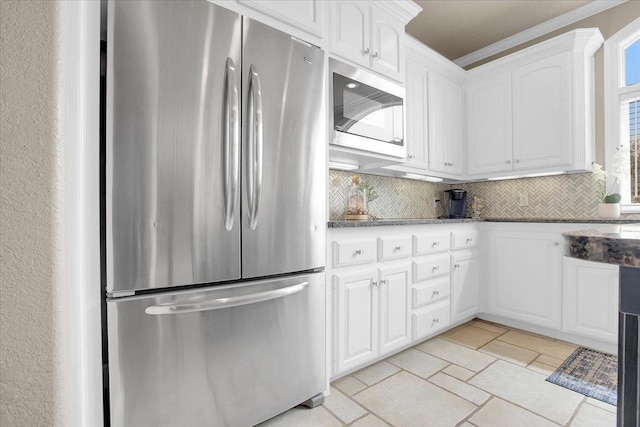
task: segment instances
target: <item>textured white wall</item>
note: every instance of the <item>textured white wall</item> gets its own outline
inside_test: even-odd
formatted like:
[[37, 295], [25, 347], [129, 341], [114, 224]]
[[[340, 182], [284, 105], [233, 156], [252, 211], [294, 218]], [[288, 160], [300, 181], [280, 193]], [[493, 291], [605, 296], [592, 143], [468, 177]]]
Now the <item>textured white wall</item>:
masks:
[[57, 175], [63, 170], [57, 165], [61, 145], [59, 113], [58, 24], [62, 6], [59, 2], [26, 0], [1, 0], [0, 5], [0, 239], [1, 244], [0, 297], [0, 426], [54, 426], [56, 417], [55, 390], [60, 389], [55, 373], [54, 298], [57, 287], [56, 266], [61, 254], [57, 249], [61, 230], [56, 224], [60, 195]]

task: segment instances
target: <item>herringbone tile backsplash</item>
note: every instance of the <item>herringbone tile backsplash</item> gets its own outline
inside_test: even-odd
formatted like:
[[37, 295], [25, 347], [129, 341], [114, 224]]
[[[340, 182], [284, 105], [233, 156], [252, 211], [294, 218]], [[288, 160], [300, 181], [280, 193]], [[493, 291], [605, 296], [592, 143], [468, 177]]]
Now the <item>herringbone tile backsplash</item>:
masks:
[[[597, 218], [597, 206], [599, 202], [597, 195], [597, 184], [591, 173], [575, 174], [451, 185], [439, 184], [397, 178], [360, 174], [362, 178], [368, 180], [380, 197], [370, 204], [370, 212], [380, 218], [432, 218], [442, 215], [442, 211], [436, 212], [433, 206], [433, 198], [437, 197], [444, 201], [444, 190], [454, 188], [467, 190], [469, 205], [474, 195], [484, 199], [483, 218], [543, 218], [566, 219], [588, 219]], [[351, 182], [352, 172], [330, 170], [329, 197], [330, 219], [335, 220], [344, 219], [348, 192]], [[526, 194], [528, 198], [528, 207], [519, 207], [519, 194]], [[640, 220], [640, 214], [625, 214], [620, 218]], [[472, 216], [470, 205], [467, 210], [467, 215]]]

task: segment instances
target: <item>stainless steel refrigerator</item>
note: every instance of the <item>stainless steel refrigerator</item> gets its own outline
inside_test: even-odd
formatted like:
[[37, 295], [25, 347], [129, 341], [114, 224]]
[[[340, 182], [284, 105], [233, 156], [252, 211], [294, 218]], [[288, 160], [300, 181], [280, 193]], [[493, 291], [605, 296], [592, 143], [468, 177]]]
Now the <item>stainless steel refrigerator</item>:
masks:
[[205, 1], [133, 1], [109, 1], [107, 11], [106, 137], [105, 162], [105, 256], [110, 418], [112, 426], [243, 426], [258, 423], [321, 393], [325, 387], [325, 158], [326, 142], [324, 53], [316, 47]]

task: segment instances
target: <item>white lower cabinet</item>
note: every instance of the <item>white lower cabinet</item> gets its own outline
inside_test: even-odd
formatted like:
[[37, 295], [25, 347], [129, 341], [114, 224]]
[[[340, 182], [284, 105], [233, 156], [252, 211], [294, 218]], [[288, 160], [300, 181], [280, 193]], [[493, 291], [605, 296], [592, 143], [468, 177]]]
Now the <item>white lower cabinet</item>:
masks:
[[411, 340], [411, 327], [409, 319], [410, 309], [410, 282], [409, 278], [410, 272], [409, 264], [391, 268], [387, 267], [379, 268], [380, 334], [380, 354], [385, 353], [409, 344]]
[[615, 265], [586, 261], [564, 256], [563, 264], [562, 331], [616, 344], [618, 336], [618, 304], [619, 282], [619, 267]]
[[453, 323], [471, 318], [480, 311], [479, 302], [480, 274], [480, 266], [479, 255], [477, 251], [472, 251], [453, 255], [451, 257], [451, 319]]
[[379, 316], [377, 287], [373, 284], [378, 280], [376, 269], [369, 268], [359, 273], [353, 274], [334, 274], [334, 289], [337, 293], [337, 300], [335, 318], [337, 322], [337, 355], [338, 371], [342, 371], [361, 364], [376, 357], [378, 353], [378, 322]]
[[413, 340], [418, 340], [431, 335], [450, 325], [450, 306], [448, 298], [447, 300], [430, 305], [423, 309], [414, 311], [412, 315]]
[[488, 274], [488, 308], [490, 313], [507, 318], [553, 329], [559, 330], [561, 321], [562, 249], [562, 237], [560, 233], [512, 231], [494, 231], [489, 233]]

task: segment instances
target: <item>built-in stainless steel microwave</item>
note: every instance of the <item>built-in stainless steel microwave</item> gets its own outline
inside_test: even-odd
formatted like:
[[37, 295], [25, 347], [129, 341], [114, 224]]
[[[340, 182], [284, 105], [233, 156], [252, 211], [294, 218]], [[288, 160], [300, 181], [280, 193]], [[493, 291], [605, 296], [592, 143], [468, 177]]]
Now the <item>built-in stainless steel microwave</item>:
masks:
[[332, 101], [333, 119], [333, 130], [330, 142], [333, 144], [400, 158], [406, 157], [403, 113], [405, 90], [399, 85], [386, 80], [367, 71], [330, 59], [330, 88]]

